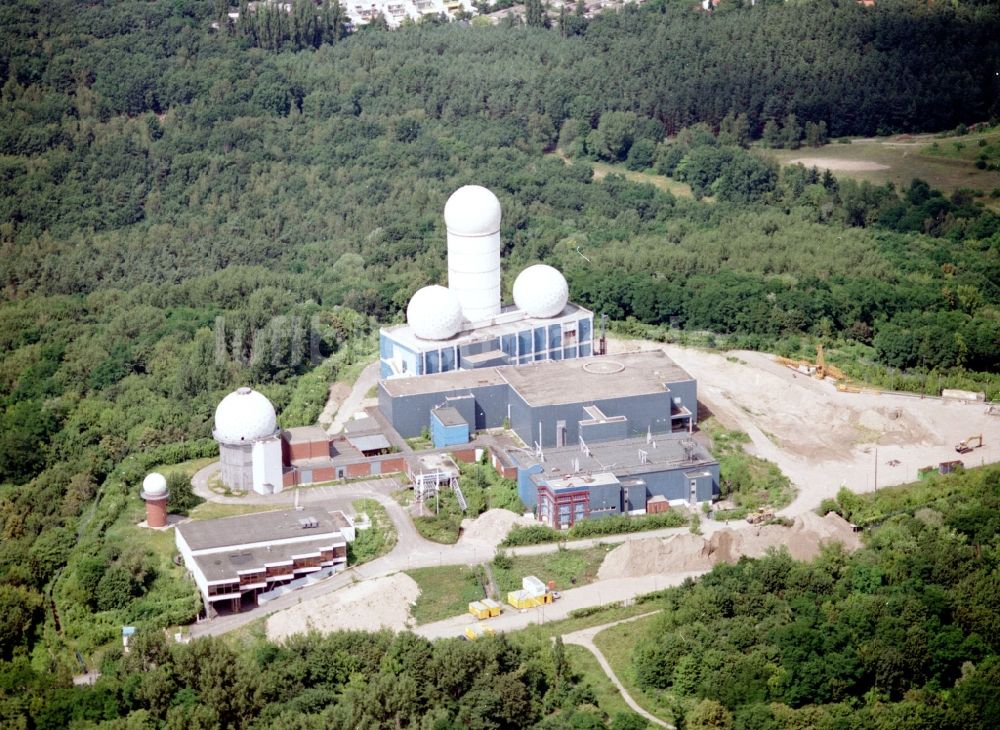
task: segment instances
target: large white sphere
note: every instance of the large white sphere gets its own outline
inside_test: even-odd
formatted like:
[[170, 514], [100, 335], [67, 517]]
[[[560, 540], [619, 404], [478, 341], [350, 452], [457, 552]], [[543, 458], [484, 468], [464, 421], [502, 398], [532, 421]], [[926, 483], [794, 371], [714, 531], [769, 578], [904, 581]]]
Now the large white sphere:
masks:
[[142, 486], [142, 490], [145, 496], [150, 497], [157, 497], [167, 494], [167, 482], [165, 476], [159, 473], [154, 472], [147, 475], [144, 480]]
[[563, 275], [555, 268], [541, 263], [524, 269], [517, 277], [513, 286], [513, 295], [516, 307], [532, 317], [547, 318], [556, 316], [562, 312], [568, 302], [568, 285]]
[[439, 285], [431, 285], [420, 289], [412, 296], [407, 309], [407, 321], [414, 334], [421, 339], [436, 340], [448, 339], [453, 336], [460, 330], [463, 320], [462, 308], [458, 298], [451, 290]]
[[252, 441], [273, 435], [277, 429], [276, 413], [272, 404], [264, 395], [247, 387], [242, 387], [226, 396], [219, 404], [215, 413], [215, 438], [219, 441], [232, 444]]
[[468, 185], [460, 188], [451, 195], [444, 208], [445, 225], [449, 233], [465, 236], [479, 236], [499, 232], [501, 220], [501, 208], [499, 200], [491, 191], [481, 186]]

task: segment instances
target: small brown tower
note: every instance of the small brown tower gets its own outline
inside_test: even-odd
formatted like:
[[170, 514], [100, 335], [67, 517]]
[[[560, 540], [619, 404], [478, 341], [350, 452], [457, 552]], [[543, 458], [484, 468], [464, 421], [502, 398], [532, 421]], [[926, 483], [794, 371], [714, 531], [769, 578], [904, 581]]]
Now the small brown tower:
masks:
[[167, 503], [169, 494], [167, 488], [166, 478], [160, 473], [152, 472], [144, 479], [140, 496], [146, 502], [147, 526], [156, 528], [167, 526]]

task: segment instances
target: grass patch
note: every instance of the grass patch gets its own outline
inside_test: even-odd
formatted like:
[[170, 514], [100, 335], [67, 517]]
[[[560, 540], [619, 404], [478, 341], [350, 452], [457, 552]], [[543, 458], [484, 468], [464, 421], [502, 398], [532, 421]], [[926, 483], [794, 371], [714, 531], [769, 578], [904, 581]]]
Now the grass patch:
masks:
[[469, 603], [486, 597], [483, 586], [485, 581], [483, 568], [479, 566], [445, 566], [414, 569], [405, 572], [417, 582], [421, 591], [412, 609], [412, 613], [417, 625], [453, 617], [467, 612]]
[[153, 472], [158, 472], [168, 477], [173, 473], [183, 473], [192, 476], [203, 468], [219, 460], [217, 455], [206, 457], [193, 459], [174, 464], [167, 464], [155, 466], [148, 471]]
[[774, 463], [746, 453], [742, 446], [750, 441], [746, 433], [724, 429], [714, 417], [701, 422], [700, 427], [712, 438], [714, 454], [720, 463], [720, 497], [731, 499], [737, 508], [723, 513], [722, 519], [734, 519], [745, 516], [747, 512], [764, 507], [779, 509], [790, 503], [795, 495], [795, 489], [789, 480]]
[[[995, 153], [1000, 133], [992, 130], [984, 133], [973, 133], [960, 137], [944, 139], [895, 137], [876, 140], [855, 140], [850, 144], [830, 144], [817, 148], [804, 148], [796, 150], [780, 150], [762, 149], [761, 153], [786, 166], [796, 159], [819, 158], [833, 160], [848, 165], [853, 162], [869, 162], [885, 165], [886, 169], [870, 170], [833, 170], [834, 175], [880, 185], [891, 181], [900, 189], [907, 187], [914, 178], [920, 178], [949, 196], [959, 189], [973, 189], [988, 192], [1000, 185], [1000, 171], [995, 166], [999, 159]], [[1000, 206], [1000, 201], [984, 196], [980, 198], [984, 204], [995, 209]], [[985, 153], [987, 160], [986, 169], [979, 169], [975, 163]], [[986, 140], [986, 145], [979, 147], [979, 139]]]
[[678, 719], [673, 716], [671, 704], [663, 693], [648, 693], [639, 688], [636, 681], [632, 658], [634, 647], [647, 636], [657, 616], [654, 615], [611, 627], [597, 634], [594, 641], [623, 685], [636, 701], [646, 710], [667, 722], [674, 723]]
[[507, 509], [519, 514], [525, 510], [518, 496], [516, 483], [502, 477], [488, 464], [460, 464], [460, 484], [467, 503], [467, 511], [463, 512], [453, 491], [442, 489], [437, 497], [429, 499], [425, 505], [425, 510], [434, 514], [414, 518], [415, 527], [425, 539], [444, 544], [454, 544], [459, 539], [461, 522], [466, 517], [473, 519], [488, 509], [498, 508]]
[[421, 536], [428, 540], [441, 544], [454, 544], [459, 540], [461, 516], [446, 512], [442, 512], [436, 515], [420, 516], [413, 518], [414, 525]]
[[548, 543], [570, 540], [592, 538], [660, 529], [681, 527], [688, 524], [687, 512], [683, 510], [673, 509], [666, 512], [635, 517], [631, 517], [623, 515], [579, 522], [568, 530], [558, 531], [544, 525], [514, 526], [500, 545], [512, 547]]
[[598, 709], [609, 717], [613, 716], [617, 713], [628, 713], [632, 712], [617, 689], [601, 668], [596, 658], [589, 650], [577, 645], [567, 644], [565, 648], [566, 655], [574, 672], [579, 676], [581, 682], [591, 687], [594, 693]]
[[348, 544], [348, 565], [357, 565], [374, 559], [386, 554], [392, 550], [396, 543], [397, 537], [395, 528], [384, 507], [375, 500], [367, 499], [353, 501], [352, 505], [357, 513], [366, 513], [371, 521], [371, 527], [364, 530], [357, 530], [357, 535], [354, 541]]
[[596, 580], [598, 570], [607, 554], [615, 546], [598, 546], [584, 550], [573, 550], [561, 549], [553, 553], [527, 556], [510, 556], [500, 553], [493, 559], [492, 566], [495, 581], [502, 597], [506, 596], [507, 592], [521, 589], [524, 576], [535, 575], [544, 582], [554, 581], [557, 590], [567, 590], [574, 587], [588, 584]]

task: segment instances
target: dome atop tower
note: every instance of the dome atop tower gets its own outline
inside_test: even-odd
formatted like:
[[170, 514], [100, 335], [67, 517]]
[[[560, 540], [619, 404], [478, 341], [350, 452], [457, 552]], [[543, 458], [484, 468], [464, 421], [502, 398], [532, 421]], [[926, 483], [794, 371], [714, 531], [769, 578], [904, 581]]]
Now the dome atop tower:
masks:
[[468, 185], [460, 188], [451, 195], [444, 208], [445, 223], [448, 232], [462, 236], [476, 236], [493, 234], [499, 231], [501, 219], [501, 206], [496, 196], [489, 189], [476, 185]]
[[421, 339], [434, 340], [443, 340], [452, 337], [460, 330], [463, 320], [462, 310], [458, 297], [451, 290], [439, 285], [432, 285], [421, 288], [412, 296], [407, 308], [407, 321], [414, 334]]
[[557, 316], [562, 312], [568, 302], [568, 285], [563, 275], [555, 268], [541, 263], [524, 269], [517, 277], [513, 286], [513, 294], [515, 305], [529, 316], [537, 318], [548, 318]]
[[167, 496], [167, 482], [165, 476], [156, 472], [152, 472], [146, 476], [142, 484], [142, 488], [140, 496], [144, 499], [159, 499]]
[[264, 395], [248, 387], [242, 387], [228, 395], [219, 403], [216, 410], [214, 436], [217, 441], [232, 444], [237, 444], [250, 442], [273, 435], [277, 430], [276, 414], [273, 405]]

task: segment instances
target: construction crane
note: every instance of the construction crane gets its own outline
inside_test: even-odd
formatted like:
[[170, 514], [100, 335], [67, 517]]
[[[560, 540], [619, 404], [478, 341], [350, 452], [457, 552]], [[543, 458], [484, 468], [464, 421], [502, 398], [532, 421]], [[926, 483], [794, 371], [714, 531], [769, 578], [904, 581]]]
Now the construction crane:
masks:
[[955, 446], [955, 450], [959, 453], [964, 454], [973, 451], [973, 449], [982, 447], [983, 443], [982, 434], [974, 436], [971, 436], [960, 442]]

